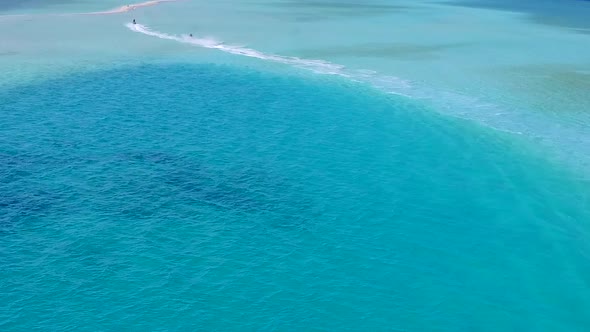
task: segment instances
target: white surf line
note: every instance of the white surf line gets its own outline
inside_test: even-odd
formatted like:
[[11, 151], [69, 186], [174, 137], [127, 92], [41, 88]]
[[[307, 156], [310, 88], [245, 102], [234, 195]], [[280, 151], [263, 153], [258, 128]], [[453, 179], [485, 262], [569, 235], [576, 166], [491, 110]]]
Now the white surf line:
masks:
[[167, 40], [171, 40], [210, 49], [215, 49], [226, 53], [243, 56], [290, 65], [296, 67], [312, 71], [320, 74], [335, 75], [345, 77], [355, 81], [372, 81], [373, 85], [382, 88], [386, 86], [390, 88], [388, 92], [401, 95], [408, 96], [399, 92], [402, 88], [411, 88], [410, 84], [398, 78], [389, 76], [377, 77], [371, 74], [367, 71], [349, 72], [344, 66], [332, 63], [327, 61], [269, 54], [249, 48], [224, 44], [224, 43], [208, 38], [203, 38], [191, 37], [187, 35], [173, 35], [152, 30], [145, 25], [129, 23], [125, 25], [131, 30], [142, 34]]

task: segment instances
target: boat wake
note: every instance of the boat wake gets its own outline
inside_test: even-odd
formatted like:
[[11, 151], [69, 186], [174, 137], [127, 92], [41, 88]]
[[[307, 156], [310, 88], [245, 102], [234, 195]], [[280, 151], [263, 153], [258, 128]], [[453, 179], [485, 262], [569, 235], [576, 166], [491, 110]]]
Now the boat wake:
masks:
[[211, 38], [203, 38], [191, 37], [187, 35], [173, 35], [152, 30], [145, 25], [128, 23], [126, 26], [131, 30], [137, 32], [150, 36], [162, 39], [171, 40], [187, 44], [191, 44], [197, 46], [205, 48], [214, 49], [231, 54], [243, 56], [285, 64], [313, 71], [317, 73], [334, 75], [347, 76], [344, 71], [344, 66], [331, 63], [326, 61], [320, 60], [305, 59], [297, 57], [293, 57], [269, 54], [249, 48], [238, 46], [228, 45]]

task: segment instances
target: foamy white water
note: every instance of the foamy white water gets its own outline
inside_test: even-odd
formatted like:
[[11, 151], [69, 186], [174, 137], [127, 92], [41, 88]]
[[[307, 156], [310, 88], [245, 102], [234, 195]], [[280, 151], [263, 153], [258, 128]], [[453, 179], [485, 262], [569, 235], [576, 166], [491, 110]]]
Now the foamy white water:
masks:
[[184, 35], [178, 36], [152, 30], [145, 25], [128, 23], [126, 25], [130, 30], [162, 39], [171, 40], [206, 48], [219, 50], [227, 53], [281, 63], [306, 69], [323, 74], [331, 74], [335, 75], [346, 76], [343, 70], [343, 66], [334, 64], [321, 60], [315, 60], [269, 54], [264, 53], [250, 48], [228, 45], [211, 38], [204, 38], [192, 37], [188, 35]]

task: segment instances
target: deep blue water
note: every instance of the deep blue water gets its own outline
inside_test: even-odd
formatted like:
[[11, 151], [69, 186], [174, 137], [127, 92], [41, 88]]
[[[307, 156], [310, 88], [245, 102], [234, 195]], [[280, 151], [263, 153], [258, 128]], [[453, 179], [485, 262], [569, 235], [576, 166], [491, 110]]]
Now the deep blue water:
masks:
[[577, 29], [586, 33], [590, 33], [590, 1], [586, 0], [522, 0], [518, 1], [504, 0], [452, 0], [448, 2], [450, 3], [467, 6], [504, 10], [529, 14], [532, 20], [539, 23], [560, 26]]
[[46, 330], [249, 330], [580, 331], [590, 327], [589, 192], [585, 183], [544, 160], [516, 138], [439, 115], [412, 102], [330, 78], [302, 79], [298, 77], [209, 65], [151, 65], [76, 75], [0, 93], [0, 330]]

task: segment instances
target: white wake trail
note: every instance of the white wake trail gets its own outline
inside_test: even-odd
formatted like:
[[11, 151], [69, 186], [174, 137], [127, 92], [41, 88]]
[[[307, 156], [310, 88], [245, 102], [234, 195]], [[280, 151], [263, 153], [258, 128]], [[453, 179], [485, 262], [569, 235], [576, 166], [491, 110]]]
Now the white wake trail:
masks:
[[154, 31], [143, 25], [129, 23], [125, 25], [131, 30], [146, 35], [193, 45], [206, 48], [219, 50], [231, 54], [243, 56], [290, 65], [323, 74], [329, 74], [350, 77], [344, 70], [346, 67], [321, 60], [306, 59], [295, 57], [284, 56], [269, 54], [249, 48], [224, 44], [213, 39], [192, 37], [185, 35], [180, 36]]

